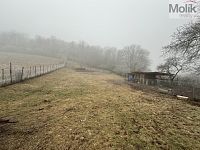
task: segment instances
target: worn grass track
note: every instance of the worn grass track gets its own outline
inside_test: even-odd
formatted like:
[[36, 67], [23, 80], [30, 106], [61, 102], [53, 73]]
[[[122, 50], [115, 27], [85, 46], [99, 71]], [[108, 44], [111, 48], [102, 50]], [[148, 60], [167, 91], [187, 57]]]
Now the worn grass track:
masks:
[[96, 149], [154, 149], [200, 149], [200, 108], [182, 101], [154, 93], [147, 93], [135, 90], [124, 84], [122, 78], [112, 74], [96, 72], [84, 73], [63, 69], [48, 75], [4, 88], [0, 88], [0, 117], [18, 121], [14, 124], [0, 124], [0, 150], [31, 149], [58, 149], [62, 150], [69, 149], [79, 149], [83, 150]]

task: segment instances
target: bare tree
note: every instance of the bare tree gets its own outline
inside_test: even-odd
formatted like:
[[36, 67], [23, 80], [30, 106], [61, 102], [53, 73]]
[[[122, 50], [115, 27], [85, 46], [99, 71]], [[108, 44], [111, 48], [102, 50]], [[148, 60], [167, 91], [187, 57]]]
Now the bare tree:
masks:
[[176, 58], [182, 62], [183, 66], [183, 68], [190, 68], [190, 71], [194, 71], [198, 73], [200, 73], [200, 50], [200, 23], [198, 20], [197, 22], [188, 24], [183, 26], [179, 27], [175, 33], [173, 34], [171, 43], [168, 46], [164, 47], [164, 52], [165, 56], [169, 57], [176, 56]]
[[109, 70], [114, 70], [116, 66], [116, 62], [117, 52], [116, 48], [112, 47], [106, 47], [104, 50], [104, 64], [108, 69]]
[[163, 64], [161, 64], [157, 67], [157, 71], [158, 70], [165, 73], [171, 74], [170, 79], [171, 77], [171, 81], [173, 81], [177, 76], [180, 72], [187, 69], [187, 65], [189, 65], [183, 61], [179, 58], [175, 57], [169, 57], [171, 58], [167, 58]]
[[125, 47], [123, 50], [118, 50], [113, 47], [109, 47], [103, 48], [99, 46], [90, 45], [84, 41], [78, 42], [67, 42], [59, 39], [54, 36], [47, 38], [40, 36], [36, 36], [35, 38], [31, 38], [24, 34], [12, 32], [4, 33], [0, 33], [0, 51], [8, 51], [13, 52], [33, 54], [47, 56], [60, 58], [68, 60], [79, 64], [82, 66], [86, 66], [104, 69], [120, 73], [124, 73], [128, 71], [138, 71], [147, 70], [149, 65], [149, 52], [143, 49], [139, 46], [133, 45]]
[[143, 71], [148, 70], [148, 68], [150, 64], [149, 56], [149, 52], [148, 51], [143, 49], [139, 46], [136, 45], [133, 45], [125, 47], [122, 51], [122, 56], [124, 60], [126, 66], [129, 70], [130, 72], [137, 71]]

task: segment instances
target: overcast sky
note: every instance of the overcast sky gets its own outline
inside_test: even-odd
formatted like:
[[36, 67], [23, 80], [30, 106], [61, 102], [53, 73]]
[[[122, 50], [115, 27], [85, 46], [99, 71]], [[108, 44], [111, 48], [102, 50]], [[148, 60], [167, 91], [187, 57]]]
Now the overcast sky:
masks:
[[152, 69], [161, 62], [162, 59], [160, 58], [162, 46], [166, 45], [170, 40], [170, 35], [175, 31], [177, 27], [187, 22], [186, 20], [174, 19], [169, 19], [168, 8], [168, 0], [0, 0], [0, 31], [14, 31], [26, 33], [30, 35], [54, 36], [69, 41], [79, 41], [84, 40], [90, 44], [103, 46], [113, 46], [119, 48], [132, 44], [138, 44], [151, 52], [152, 65]]

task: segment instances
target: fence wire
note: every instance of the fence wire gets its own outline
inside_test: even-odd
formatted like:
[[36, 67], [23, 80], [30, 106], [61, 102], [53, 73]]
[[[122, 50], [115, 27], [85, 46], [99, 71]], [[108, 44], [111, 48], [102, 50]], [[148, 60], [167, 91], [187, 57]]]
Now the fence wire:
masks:
[[6, 67], [0, 70], [1, 71], [0, 76], [0, 86], [4, 86], [16, 83], [32, 78], [46, 74], [54, 71], [64, 67], [66, 65], [64, 64], [43, 65], [40, 65], [27, 67], [15, 66], [10, 63], [9, 67]]
[[146, 85], [150, 86], [154, 86], [159, 88], [169, 90], [170, 92], [170, 94], [176, 95], [180, 95], [188, 97], [192, 99], [200, 100], [200, 86], [199, 82], [198, 82], [177, 81], [179, 80], [171, 82], [170, 80], [166, 80], [150, 79], [144, 79], [140, 80], [129, 80], [129, 82], [133, 82], [133, 83]]

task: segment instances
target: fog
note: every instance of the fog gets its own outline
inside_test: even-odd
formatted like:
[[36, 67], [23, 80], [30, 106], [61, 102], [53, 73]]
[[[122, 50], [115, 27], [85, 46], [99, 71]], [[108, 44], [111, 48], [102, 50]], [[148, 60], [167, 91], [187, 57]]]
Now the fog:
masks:
[[168, 1], [156, 0], [111, 0], [19, 0], [15, 1], [11, 0], [0, 0], [0, 32], [9, 31], [14, 31], [28, 34], [32, 36], [39, 35], [46, 37], [52, 36], [52, 35], [69, 42], [72, 41], [85, 41], [92, 45], [98, 45], [104, 47], [117, 47], [119, 50], [128, 45], [135, 44], [141, 45], [142, 47], [150, 52], [151, 65], [151, 69], [155, 70], [156, 66], [163, 60], [160, 56], [162, 47], [166, 45], [170, 41], [170, 37], [177, 27], [189, 21], [188, 20], [170, 19], [168, 12]]

